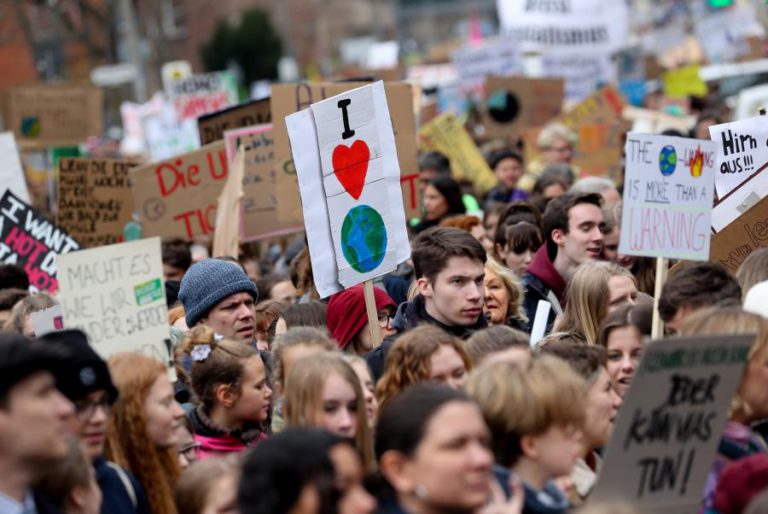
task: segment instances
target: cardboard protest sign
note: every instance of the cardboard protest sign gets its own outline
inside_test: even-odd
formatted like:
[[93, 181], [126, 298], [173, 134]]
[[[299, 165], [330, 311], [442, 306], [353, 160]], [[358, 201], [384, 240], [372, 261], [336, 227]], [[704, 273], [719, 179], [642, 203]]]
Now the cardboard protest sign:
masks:
[[59, 160], [57, 223], [88, 248], [112, 244], [123, 240], [123, 227], [132, 220], [133, 206], [128, 170], [136, 164], [128, 161], [101, 159], [65, 158]]
[[[305, 216], [305, 228], [308, 234], [318, 233], [327, 236], [314, 240], [322, 244], [320, 248], [310, 246], [314, 274], [332, 270], [319, 256], [330, 256], [329, 245], [334, 256], [332, 274], [343, 287], [350, 287], [393, 270], [410, 256], [400, 184], [400, 173], [394, 136], [383, 82], [377, 82], [311, 105], [311, 114], [298, 113], [286, 119], [292, 148], [301, 167], [297, 167], [303, 206], [320, 203], [317, 193], [322, 190], [327, 218], [317, 219]], [[320, 167], [302, 167], [307, 163]], [[316, 263], [329, 269], [315, 268]], [[313, 140], [317, 149], [314, 154]]]
[[18, 141], [23, 145], [55, 146], [77, 145], [91, 136], [100, 136], [103, 129], [102, 114], [103, 94], [102, 89], [85, 84], [62, 84], [58, 85], [40, 84], [29, 86], [21, 86], [10, 89], [7, 94], [5, 121], [6, 127], [13, 131]]
[[714, 188], [715, 156], [715, 144], [709, 141], [664, 136], [630, 133], [625, 147], [626, 160], [621, 233], [619, 252], [630, 255], [707, 261], [709, 258], [710, 230]]
[[555, 78], [560, 77], [565, 81], [565, 101], [570, 105], [581, 101], [593, 94], [599, 86], [617, 81], [617, 67], [610, 53], [602, 52], [582, 52], [578, 53], [547, 53], [542, 56], [542, 76]]
[[11, 190], [18, 198], [27, 203], [31, 202], [18, 149], [14, 136], [12, 132], [4, 132], [0, 134], [0, 194], [4, 193], [5, 189]]
[[[274, 152], [277, 175], [275, 180], [278, 199], [278, 219], [283, 222], [294, 223], [301, 223], [301, 206], [299, 198], [295, 167], [292, 161], [291, 149], [284, 117], [308, 107], [313, 103], [361, 86], [366, 83], [316, 83], [276, 84], [272, 85], [271, 107], [275, 144]], [[395, 135], [401, 178], [403, 201], [408, 219], [419, 216], [417, 144], [412, 89], [408, 83], [385, 83], [385, 90]]]
[[452, 53], [452, 60], [459, 78], [459, 85], [465, 94], [472, 92], [478, 97], [482, 97], [486, 78], [493, 75], [505, 76], [512, 75], [518, 75], [522, 73], [522, 56], [519, 47], [516, 42], [506, 39], [500, 39], [491, 41], [487, 40], [478, 45], [468, 45]]
[[265, 98], [258, 100], [253, 100], [230, 107], [220, 111], [200, 116], [197, 121], [201, 145], [205, 145], [218, 140], [224, 139], [224, 132], [228, 130], [271, 123], [270, 98]]
[[539, 127], [561, 114], [563, 105], [564, 83], [562, 79], [531, 79], [520, 77], [511, 77], [489, 76], [486, 83], [486, 107], [483, 117], [483, 123], [489, 137], [507, 137], [521, 134], [523, 130], [529, 127]]
[[238, 102], [238, 92], [235, 77], [229, 72], [211, 72], [213, 73], [198, 74], [171, 82], [168, 95], [180, 120], [194, 119], [202, 115], [217, 111], [234, 104]]
[[595, 489], [590, 496], [590, 501], [621, 501], [630, 503], [642, 513], [674, 512], [695, 514], [700, 509], [702, 492], [713, 462], [732, 398], [740, 382], [750, 349], [755, 339], [754, 335], [730, 335], [726, 336], [701, 336], [654, 341], [645, 347], [641, 363], [622, 405]]
[[197, 151], [181, 155], [162, 161], [152, 163], [131, 169], [130, 174], [135, 208], [138, 212], [145, 237], [158, 236], [176, 236], [191, 239], [197, 236], [211, 234], [214, 230], [217, 200], [225, 183], [228, 171], [228, 163], [223, 140], [202, 147]]
[[464, 127], [455, 115], [451, 113], [443, 113], [422, 127], [419, 134], [420, 144], [424, 151], [439, 151], [449, 158], [454, 174], [457, 178], [471, 181], [480, 192], [486, 192], [496, 185], [497, 180], [485, 159]]
[[713, 210], [712, 228], [714, 232], [719, 232], [738, 218], [768, 194], [768, 164], [743, 182], [737, 187], [724, 196], [719, 199]]
[[276, 174], [274, 156], [274, 142], [272, 125], [259, 125], [238, 129], [225, 131], [224, 137], [229, 163], [233, 162], [238, 148], [243, 147], [245, 154], [243, 186], [243, 196], [241, 207], [240, 241], [251, 241], [302, 231], [303, 224], [293, 224], [280, 221], [277, 215], [277, 207]]
[[629, 28], [628, 17], [628, 8], [624, 2], [605, 2], [601, 0], [571, 0], [567, 2], [536, 1], [528, 0], [497, 0], [498, 13], [501, 26], [515, 40], [521, 43], [525, 52], [534, 51], [555, 50], [565, 52], [585, 52], [599, 50], [605, 52], [617, 51], [626, 46]]
[[711, 126], [709, 130], [711, 138], [717, 145], [717, 167], [715, 185], [718, 197], [723, 197], [768, 163], [768, 116], [757, 116], [748, 119]]
[[768, 246], [768, 195], [761, 199], [734, 221], [718, 232], [712, 235], [710, 261], [719, 262], [730, 272], [734, 274], [749, 254], [760, 248]]
[[165, 342], [169, 337], [165, 290], [163, 281], [160, 238], [150, 238], [86, 250], [61, 256], [59, 260], [61, 288], [60, 297], [66, 328], [80, 328], [87, 334], [91, 345], [104, 359], [116, 353], [133, 351], [142, 353], [166, 363], [170, 361], [169, 348]]
[[16, 264], [23, 267], [29, 277], [31, 287], [35, 290], [54, 293], [58, 290], [57, 271], [57, 256], [80, 249], [82, 245], [65, 231], [45, 218], [16, 196], [10, 190], [6, 190], [0, 202], [0, 264]]
[[61, 305], [56, 305], [50, 308], [35, 312], [31, 312], [29, 315], [34, 332], [34, 337], [39, 337], [53, 331], [61, 330], [64, 328], [63, 319], [63, 313]]

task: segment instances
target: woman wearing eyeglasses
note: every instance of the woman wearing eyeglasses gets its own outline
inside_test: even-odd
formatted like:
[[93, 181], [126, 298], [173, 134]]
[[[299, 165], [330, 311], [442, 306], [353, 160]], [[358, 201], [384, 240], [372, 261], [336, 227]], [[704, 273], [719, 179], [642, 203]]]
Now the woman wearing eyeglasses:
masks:
[[107, 429], [107, 423], [112, 411], [112, 406], [118, 396], [118, 392], [113, 383], [107, 365], [90, 346], [84, 333], [78, 330], [64, 330], [50, 333], [39, 338], [43, 343], [57, 346], [67, 352], [66, 362], [69, 373], [58, 382], [57, 387], [75, 404], [75, 414], [70, 420], [68, 428], [80, 440], [88, 458], [93, 462], [97, 482], [102, 492], [101, 514], [149, 514], [149, 505], [142, 487], [130, 472], [103, 458]]
[[[333, 295], [330, 299], [327, 310], [327, 326], [331, 336], [343, 351], [361, 356], [373, 349], [364, 298], [363, 285], [358, 285]], [[381, 289], [374, 287], [374, 294], [378, 318], [379, 327], [383, 338], [393, 335], [397, 332], [391, 324], [396, 305], [390, 296]]]

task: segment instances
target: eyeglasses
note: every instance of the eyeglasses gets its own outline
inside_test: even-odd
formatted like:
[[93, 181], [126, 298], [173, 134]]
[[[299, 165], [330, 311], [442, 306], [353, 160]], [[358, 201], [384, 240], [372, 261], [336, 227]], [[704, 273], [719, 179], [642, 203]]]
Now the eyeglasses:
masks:
[[107, 396], [105, 396], [98, 401], [92, 402], [85, 400], [78, 401], [74, 404], [77, 417], [82, 420], [89, 419], [93, 416], [98, 408], [102, 408], [105, 415], [110, 415], [112, 406]]
[[383, 312], [378, 314], [378, 323], [380, 328], [386, 328], [390, 323], [393, 318], [393, 316], [387, 312]]
[[179, 454], [184, 456], [188, 461], [193, 461], [197, 459], [197, 451], [201, 446], [201, 444], [197, 442], [193, 442], [183, 446], [178, 452]]

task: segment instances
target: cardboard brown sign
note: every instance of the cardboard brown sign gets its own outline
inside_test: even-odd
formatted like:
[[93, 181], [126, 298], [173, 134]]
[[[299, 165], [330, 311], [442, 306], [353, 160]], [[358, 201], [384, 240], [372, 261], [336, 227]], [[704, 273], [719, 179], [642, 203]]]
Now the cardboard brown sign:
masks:
[[552, 79], [531, 79], [520, 77], [489, 76], [486, 81], [485, 89], [486, 93], [486, 108], [482, 117], [489, 137], [507, 137], [511, 135], [521, 135], [525, 128], [541, 126], [561, 114], [564, 95], [564, 82], [562, 78]]
[[205, 145], [215, 141], [224, 139], [224, 131], [249, 126], [271, 123], [270, 98], [258, 99], [236, 105], [229, 108], [199, 117], [197, 122], [199, 131], [201, 145]]
[[5, 120], [7, 128], [13, 131], [21, 146], [77, 145], [91, 136], [100, 136], [103, 129], [102, 111], [103, 105], [103, 93], [100, 88], [85, 84], [66, 84], [56, 85], [41, 84], [11, 88], [7, 93], [6, 99]]
[[144, 237], [159, 236], [175, 236], [191, 239], [197, 236], [213, 234], [217, 201], [227, 178], [228, 165], [224, 142], [218, 141], [203, 147], [199, 150], [132, 169], [130, 173], [135, 208], [139, 214]]
[[123, 227], [132, 220], [133, 202], [128, 173], [129, 169], [137, 164], [128, 161], [101, 159], [64, 158], [59, 161], [57, 223], [65, 229], [86, 247], [94, 247], [123, 242]]
[[[276, 174], [277, 214], [281, 222], [296, 224], [303, 222], [298, 185], [285, 120], [285, 116], [309, 107], [313, 103], [367, 84], [358, 82], [347, 83], [308, 83], [276, 84], [272, 86], [271, 107], [274, 135], [274, 153]], [[401, 180], [406, 218], [418, 216], [418, 167], [416, 129], [413, 108], [413, 98], [410, 85], [403, 83], [385, 83], [385, 89], [394, 131], [401, 174]]]
[[743, 214], [719, 232], [712, 235], [710, 246], [710, 262], [720, 262], [730, 273], [735, 273], [748, 255], [760, 248], [768, 246], [768, 195], [759, 201]]

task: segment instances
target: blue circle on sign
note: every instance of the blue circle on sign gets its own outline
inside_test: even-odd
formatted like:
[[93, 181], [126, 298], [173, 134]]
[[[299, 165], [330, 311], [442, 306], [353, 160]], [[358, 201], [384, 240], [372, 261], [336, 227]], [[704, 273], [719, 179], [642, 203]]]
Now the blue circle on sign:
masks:
[[663, 147], [659, 155], [659, 167], [663, 176], [668, 176], [674, 173], [677, 163], [677, 156], [675, 148], [668, 144], [667, 146]]

